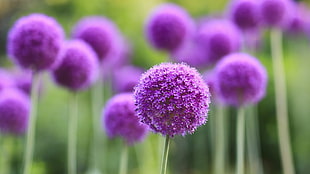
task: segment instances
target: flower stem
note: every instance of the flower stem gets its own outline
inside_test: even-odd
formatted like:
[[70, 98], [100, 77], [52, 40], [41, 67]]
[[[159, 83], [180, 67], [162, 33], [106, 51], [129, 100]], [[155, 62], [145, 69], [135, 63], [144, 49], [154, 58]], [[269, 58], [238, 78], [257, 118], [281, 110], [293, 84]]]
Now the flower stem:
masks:
[[13, 137], [7, 136], [3, 136], [2, 141], [1, 143], [0, 141], [0, 157], [1, 155], [0, 164], [0, 173], [3, 174], [7, 174], [11, 173], [10, 168], [11, 170], [11, 161], [12, 149], [14, 146], [14, 144], [12, 140]]
[[77, 162], [76, 159], [77, 134], [78, 118], [78, 104], [77, 95], [76, 93], [72, 93], [70, 97], [71, 97], [70, 105], [70, 111], [68, 121], [68, 174], [75, 174], [77, 173], [76, 168], [77, 167], [76, 162]]
[[244, 145], [245, 127], [245, 116], [244, 109], [245, 108], [242, 107], [238, 108], [237, 119], [237, 142], [236, 146], [237, 150], [237, 163], [236, 174], [244, 174]]
[[225, 143], [224, 120], [224, 109], [222, 105], [218, 104], [216, 107], [215, 126], [215, 134], [216, 132], [215, 140], [215, 144], [214, 171], [215, 174], [224, 174], [225, 172]]
[[161, 174], [166, 174], [167, 164], [169, 149], [170, 138], [169, 135], [166, 135], [165, 141], [164, 143], [164, 147], [162, 157], [161, 170]]
[[39, 95], [40, 75], [39, 73], [33, 73], [33, 81], [31, 89], [31, 109], [30, 113], [28, 129], [26, 137], [26, 141], [24, 157], [24, 165], [23, 174], [30, 174], [33, 160], [35, 132], [36, 128], [37, 112], [37, 107]]
[[274, 78], [275, 91], [276, 109], [277, 120], [278, 132], [279, 143], [282, 163], [283, 171], [284, 174], [294, 174], [295, 172], [292, 156], [290, 138], [288, 118], [287, 103], [286, 88], [285, 71], [284, 71], [282, 43], [282, 32], [276, 28], [271, 31], [271, 47], [273, 64]]
[[119, 170], [119, 174], [125, 174], [127, 173], [128, 157], [128, 146], [125, 144], [123, 144], [121, 155], [120, 166]]

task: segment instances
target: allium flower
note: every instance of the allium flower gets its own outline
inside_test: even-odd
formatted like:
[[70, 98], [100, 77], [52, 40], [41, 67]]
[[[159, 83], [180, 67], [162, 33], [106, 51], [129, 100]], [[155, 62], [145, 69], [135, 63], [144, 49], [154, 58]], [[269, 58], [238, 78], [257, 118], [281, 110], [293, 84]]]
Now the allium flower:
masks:
[[211, 93], [213, 97], [214, 95], [214, 87], [215, 75], [214, 70], [206, 70], [208, 71], [204, 72], [202, 76], [205, 83], [208, 85], [210, 93]]
[[87, 88], [96, 80], [98, 73], [98, 59], [92, 48], [82, 40], [74, 40], [66, 43], [62, 49], [59, 56], [59, 61], [53, 70], [52, 73], [54, 79], [59, 85], [63, 86], [72, 90], [81, 90]]
[[118, 44], [116, 40], [119, 34], [118, 28], [116, 27], [114, 23], [106, 18], [97, 16], [93, 16], [89, 17], [86, 17], [80, 20], [74, 28], [72, 32], [72, 37], [74, 38], [81, 39], [88, 43], [95, 51], [99, 59], [102, 60], [106, 58], [117, 45]]
[[224, 57], [215, 67], [215, 77], [214, 86], [217, 94], [224, 103], [238, 107], [243, 105], [256, 103], [264, 97], [267, 83], [267, 74], [265, 69], [261, 63], [255, 58], [247, 54], [243, 53], [235, 53]]
[[232, 20], [240, 29], [247, 30], [252, 30], [257, 28], [260, 22], [259, 11], [259, 4], [257, 0], [236, 0], [232, 2], [230, 16]]
[[233, 23], [227, 20], [210, 20], [201, 26], [196, 37], [196, 38], [198, 45], [202, 47], [202, 50], [205, 50], [207, 57], [206, 57], [208, 62], [212, 64], [216, 63], [216, 62], [224, 56], [230, 53], [238, 51], [240, 49], [241, 41], [241, 36], [239, 31]]
[[260, 3], [260, 15], [263, 23], [268, 26], [275, 27], [275, 26], [280, 27], [286, 26], [289, 20], [293, 9], [292, 8], [292, 4], [291, 0], [261, 0]]
[[147, 21], [145, 30], [147, 38], [152, 45], [154, 47], [161, 50], [165, 50], [170, 52], [173, 51], [182, 45], [192, 34], [194, 28], [194, 24], [191, 18], [187, 12], [182, 8], [174, 4], [164, 4], [155, 9], [155, 10], [151, 15]]
[[107, 135], [111, 138], [118, 136], [122, 137], [129, 146], [137, 142], [142, 140], [146, 135], [148, 131], [147, 125], [141, 123], [135, 111], [135, 107], [133, 95], [132, 93], [121, 93], [123, 94], [118, 94], [113, 97], [108, 101], [106, 106], [103, 112], [102, 119], [102, 123], [106, 129]]
[[6, 134], [15, 134], [17, 135], [22, 134], [27, 130], [29, 114], [30, 110], [30, 101], [28, 97], [22, 92], [17, 89], [11, 88], [9, 89], [4, 89], [4, 90], [0, 92], [0, 132]]
[[207, 116], [210, 100], [210, 96], [209, 89], [196, 69], [192, 68], [185, 64], [162, 63], [153, 67], [143, 74], [138, 85], [135, 88], [134, 94], [137, 114], [142, 122], [150, 126], [151, 129], [155, 132], [172, 137], [176, 135], [185, 135], [188, 133], [193, 133], [196, 129], [207, 121]]
[[136, 86], [138, 84], [140, 77], [144, 70], [142, 68], [131, 66], [125, 66], [121, 68], [114, 72], [114, 77], [112, 80], [113, 89], [118, 93], [127, 92], [133, 92], [134, 86]]
[[6, 88], [14, 87], [14, 81], [12, 77], [9, 73], [2, 69], [0, 69], [0, 91], [1, 91]]
[[294, 3], [294, 4], [291, 17], [285, 29], [289, 32], [295, 34], [300, 34], [306, 31], [310, 21], [310, 15], [309, 11], [305, 5], [301, 3]]
[[8, 52], [13, 61], [19, 65], [24, 68], [33, 69], [38, 71], [50, 68], [55, 61], [63, 41], [64, 35], [63, 31], [60, 25], [51, 17], [41, 14], [31, 14], [31, 15], [20, 18], [14, 25], [10, 31], [8, 37]]
[[31, 92], [32, 80], [32, 75], [31, 71], [23, 70], [24, 71], [13, 72], [13, 78], [15, 85], [15, 87], [19, 89], [25, 93], [26, 94], [30, 96]]

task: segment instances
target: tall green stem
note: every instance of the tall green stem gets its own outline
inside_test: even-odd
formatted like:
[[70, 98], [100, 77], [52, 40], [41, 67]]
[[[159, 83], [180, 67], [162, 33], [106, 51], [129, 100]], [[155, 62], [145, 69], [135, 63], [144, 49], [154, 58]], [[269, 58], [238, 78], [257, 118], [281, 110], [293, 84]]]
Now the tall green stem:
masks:
[[215, 151], [214, 172], [216, 174], [224, 174], [225, 172], [225, 140], [224, 115], [224, 109], [222, 105], [221, 104], [217, 104], [219, 105], [216, 105], [215, 128], [216, 129], [215, 132], [216, 133], [215, 140]]
[[127, 144], [123, 144], [121, 155], [120, 166], [119, 170], [119, 174], [125, 174], [127, 173], [128, 157], [128, 148]]
[[70, 106], [70, 111], [68, 121], [68, 174], [75, 174], [77, 173], [76, 169], [77, 165], [76, 155], [77, 143], [77, 135], [78, 117], [78, 104], [77, 95], [76, 93], [72, 93], [70, 97], [71, 97]]
[[161, 173], [159, 174], [166, 174], [167, 164], [169, 149], [170, 138], [169, 135], [166, 135], [165, 141], [164, 143], [164, 147], [162, 157], [161, 169]]
[[244, 145], [245, 127], [245, 116], [244, 109], [245, 108], [242, 107], [238, 108], [237, 119], [237, 142], [236, 146], [237, 150], [237, 163], [236, 174], [244, 174]]
[[276, 28], [271, 31], [271, 47], [273, 64], [274, 80], [275, 89], [276, 111], [277, 118], [278, 134], [279, 142], [281, 158], [282, 162], [283, 172], [285, 174], [294, 174], [295, 172], [292, 155], [289, 128], [288, 117], [287, 104], [286, 87], [286, 83], [284, 67], [283, 61], [282, 38], [282, 32]]
[[26, 144], [24, 156], [24, 165], [23, 174], [30, 174], [33, 160], [35, 132], [36, 128], [37, 112], [37, 107], [39, 95], [40, 78], [40, 74], [38, 73], [34, 73], [33, 76], [33, 81], [31, 89], [31, 108], [29, 120], [28, 129], [26, 137]]

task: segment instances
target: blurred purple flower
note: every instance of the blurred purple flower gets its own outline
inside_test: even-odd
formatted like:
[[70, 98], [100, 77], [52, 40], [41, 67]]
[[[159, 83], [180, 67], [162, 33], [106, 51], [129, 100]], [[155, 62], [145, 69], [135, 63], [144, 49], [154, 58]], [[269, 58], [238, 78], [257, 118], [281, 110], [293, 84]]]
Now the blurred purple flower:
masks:
[[209, 109], [210, 97], [209, 89], [196, 69], [192, 68], [185, 64], [162, 63], [153, 67], [143, 74], [138, 85], [135, 88], [134, 94], [137, 114], [142, 122], [150, 126], [151, 130], [158, 133], [172, 137], [176, 135], [182, 135], [184, 136], [188, 133], [192, 133], [200, 126], [206, 123], [207, 119], [207, 114]]
[[307, 27], [310, 23], [310, 13], [305, 4], [299, 3], [294, 3], [293, 6], [292, 14], [287, 26], [286, 27], [286, 31], [293, 34], [302, 34], [307, 31]]
[[214, 64], [215, 63], [224, 56], [230, 53], [235, 52], [239, 50], [241, 45], [241, 36], [240, 32], [235, 25], [231, 22], [227, 20], [224, 20], [220, 19], [217, 20], [213, 19], [215, 20], [210, 20], [203, 24], [200, 28], [197, 35], [195, 36], [197, 42], [200, 47], [202, 47], [201, 50], [204, 50], [206, 55], [207, 62], [210, 64]]
[[216, 66], [215, 69], [215, 77], [214, 86], [216, 93], [224, 103], [238, 107], [243, 105], [252, 104], [257, 102], [263, 98], [265, 94], [267, 83], [267, 74], [265, 69], [263, 65], [255, 58], [247, 54], [243, 53], [236, 53], [225, 56]]
[[77, 23], [72, 32], [72, 37], [75, 38], [84, 40], [87, 43], [94, 49], [99, 59], [100, 60], [104, 60], [112, 52], [115, 47], [118, 47], [117, 36], [118, 38], [120, 34], [118, 30], [118, 29], [113, 22], [106, 18], [98, 16], [90, 16], [82, 19]]
[[157, 49], [169, 51], [170, 52], [175, 50], [181, 46], [192, 34], [194, 30], [194, 23], [188, 13], [181, 7], [171, 3], [167, 3], [161, 5], [156, 8], [147, 20], [145, 28], [146, 36], [151, 45]]
[[114, 71], [114, 78], [112, 78], [112, 81], [113, 89], [116, 93], [129, 92], [133, 92], [134, 86], [136, 86], [138, 84], [140, 77], [144, 71], [142, 68], [131, 66], [124, 66], [116, 71], [115, 73]]
[[132, 93], [121, 93], [123, 94], [118, 94], [113, 97], [108, 101], [106, 106], [104, 109], [102, 117], [102, 123], [106, 129], [107, 135], [111, 138], [118, 136], [122, 137], [128, 145], [132, 145], [135, 143], [144, 139], [148, 131], [148, 126], [140, 122], [136, 114], [135, 109], [134, 99]]
[[75, 40], [65, 43], [59, 55], [59, 60], [52, 71], [52, 75], [56, 83], [71, 90], [82, 90], [89, 87], [96, 79], [98, 74], [98, 59], [92, 48], [82, 40]]
[[31, 15], [23, 17], [16, 21], [14, 25], [11, 29], [8, 35], [8, 40], [7, 47], [9, 56], [11, 57], [13, 61], [23, 68], [32, 69], [38, 71], [49, 69], [53, 64], [55, 62], [62, 43], [63, 42], [64, 34], [62, 29], [60, 25], [51, 17], [41, 14], [31, 14]]
[[0, 69], [0, 91], [4, 90], [6, 88], [10, 88], [15, 86], [14, 81], [11, 75], [12, 74], [9, 74], [6, 70], [2, 69]]
[[0, 132], [4, 134], [8, 134], [19, 135], [25, 133], [27, 129], [30, 109], [30, 99], [22, 92], [17, 89], [11, 88], [7, 89], [5, 89], [0, 92]]

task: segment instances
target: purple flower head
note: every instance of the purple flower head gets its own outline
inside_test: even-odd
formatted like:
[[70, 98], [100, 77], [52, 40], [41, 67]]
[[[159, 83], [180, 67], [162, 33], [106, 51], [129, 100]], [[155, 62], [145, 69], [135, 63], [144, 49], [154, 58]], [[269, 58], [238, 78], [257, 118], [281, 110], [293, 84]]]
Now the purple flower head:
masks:
[[179, 47], [191, 36], [194, 29], [194, 24], [191, 18], [187, 12], [182, 8], [174, 4], [167, 3], [169, 4], [164, 4], [156, 8], [154, 12], [150, 16], [146, 24], [146, 34], [147, 38], [153, 47], [161, 50], [165, 50], [170, 52], [173, 51]]
[[12, 134], [16, 135], [23, 134], [27, 130], [29, 114], [30, 110], [30, 99], [22, 92], [17, 89], [11, 88], [9, 89], [4, 89], [4, 90], [0, 92], [0, 132], [4, 134]]
[[301, 34], [307, 30], [307, 25], [309, 24], [310, 20], [309, 16], [310, 16], [309, 10], [307, 8], [304, 4], [300, 3], [294, 3], [293, 6], [292, 14], [287, 26], [285, 28], [287, 32], [294, 34]]
[[257, 0], [236, 0], [232, 2], [232, 3], [230, 11], [230, 16], [232, 20], [240, 29], [245, 30], [250, 30], [257, 29], [260, 23], [259, 10], [259, 4]]
[[59, 61], [53, 70], [52, 73], [54, 80], [60, 85], [64, 87], [68, 88], [72, 90], [82, 90], [89, 87], [97, 78], [99, 66], [98, 59], [92, 48], [82, 40], [73, 40], [65, 43], [60, 53]]
[[173, 60], [180, 63], [182, 62], [186, 63], [191, 66], [198, 68], [204, 68], [208, 66], [209, 66], [209, 61], [208, 63], [207, 58], [205, 52], [200, 45], [199, 47], [195, 41], [189, 41], [184, 44], [178, 49], [171, 54], [172, 60]]
[[103, 112], [102, 119], [102, 123], [106, 129], [107, 135], [111, 138], [118, 136], [122, 137], [129, 146], [139, 141], [142, 141], [146, 135], [148, 131], [147, 125], [141, 123], [135, 111], [135, 107], [133, 95], [132, 93], [121, 93], [123, 94], [118, 94], [113, 97], [108, 101], [106, 106]]
[[88, 43], [95, 51], [99, 59], [102, 60], [106, 58], [118, 43], [115, 41], [119, 34], [118, 28], [116, 27], [114, 23], [106, 18], [97, 16], [92, 16], [90, 17], [86, 17], [80, 20], [74, 28], [72, 32], [72, 37], [74, 38], [81, 39]]
[[12, 77], [7, 71], [0, 68], [0, 91], [4, 90], [5, 88], [9, 88], [14, 87], [14, 81]]
[[23, 71], [18, 70], [18, 71], [13, 72], [13, 78], [15, 83], [15, 87], [19, 89], [29, 96], [30, 96], [31, 92], [32, 80], [32, 72], [28, 70], [21, 70]]
[[184, 136], [188, 133], [192, 133], [200, 126], [206, 123], [210, 100], [210, 96], [209, 89], [196, 69], [192, 68], [185, 64], [162, 63], [151, 68], [141, 76], [139, 84], [135, 88], [134, 96], [135, 96], [136, 111], [141, 121], [149, 126], [155, 132], [172, 137], [176, 135], [182, 135]]
[[215, 75], [214, 70], [208, 70], [204, 72], [202, 76], [205, 83], [208, 85], [210, 93], [211, 93], [214, 98], [215, 94], [214, 87], [215, 79]]
[[144, 70], [142, 68], [131, 66], [124, 66], [116, 71], [115, 73], [114, 71], [114, 77], [112, 80], [113, 89], [114, 89], [116, 93], [129, 92], [133, 92], [134, 86], [136, 86], [138, 84], [140, 77]]
[[206, 57], [209, 64], [213, 64], [215, 63], [224, 56], [230, 53], [238, 51], [240, 49], [241, 41], [241, 36], [240, 32], [233, 23], [227, 20], [210, 20], [202, 25], [197, 34], [196, 39], [198, 45], [202, 47], [202, 50], [205, 50], [207, 57]]
[[256, 103], [264, 97], [267, 83], [267, 74], [265, 69], [261, 63], [255, 58], [247, 54], [243, 53], [235, 53], [224, 57], [215, 67], [215, 81], [214, 85], [216, 93], [219, 97], [224, 103], [238, 107], [243, 105]]
[[49, 69], [53, 64], [56, 60], [59, 51], [64, 37], [64, 33], [60, 25], [51, 17], [41, 14], [31, 14], [31, 15], [23, 17], [18, 20], [11, 29], [8, 35], [8, 53], [14, 62], [23, 68], [32, 69], [38, 71]]
[[292, 4], [291, 0], [261, 0], [260, 3], [260, 14], [262, 22], [267, 26], [272, 27], [284, 27], [288, 22], [290, 18], [292, 11]]

